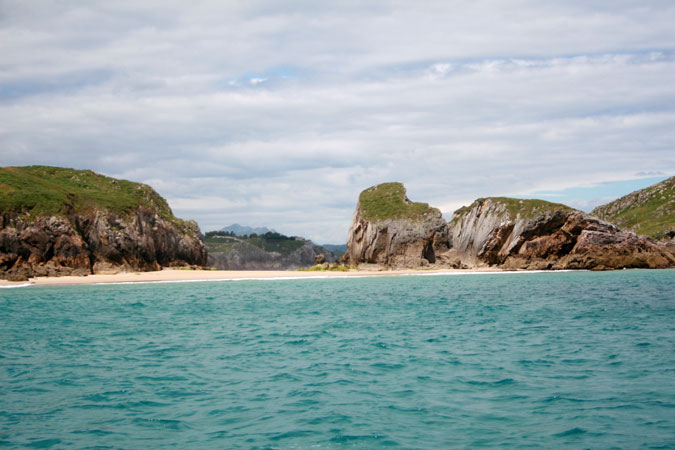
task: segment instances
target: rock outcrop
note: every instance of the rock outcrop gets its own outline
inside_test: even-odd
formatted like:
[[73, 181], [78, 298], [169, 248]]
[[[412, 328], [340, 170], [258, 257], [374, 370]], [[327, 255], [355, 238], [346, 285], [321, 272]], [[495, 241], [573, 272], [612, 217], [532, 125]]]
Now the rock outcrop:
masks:
[[484, 265], [515, 269], [592, 269], [596, 270], [626, 268], [662, 268], [675, 266], [675, 257], [667, 247], [644, 237], [640, 237], [631, 232], [622, 231], [617, 226], [564, 206], [536, 200], [500, 199], [478, 199], [468, 208], [456, 212], [451, 222], [452, 257], [463, 266], [472, 267]]
[[[348, 250], [342, 262], [351, 265], [376, 264], [384, 268], [436, 267], [471, 268], [492, 266], [510, 269], [584, 269], [601, 270], [625, 268], [658, 268], [675, 267], [675, 251], [672, 247], [618, 228], [614, 225], [564, 205], [538, 200], [524, 200], [500, 197], [475, 200], [473, 204], [456, 211], [449, 223], [444, 222], [439, 211], [424, 204], [413, 204], [405, 196], [405, 189], [398, 182], [369, 188], [361, 194], [348, 235]], [[392, 205], [391, 196], [399, 199], [399, 205]], [[424, 205], [415, 207], [414, 214], [410, 212], [411, 205]], [[373, 206], [378, 203], [385, 206], [378, 209]]]
[[424, 203], [413, 203], [407, 198], [405, 189], [401, 183], [387, 183], [364, 190], [361, 195], [348, 234], [347, 251], [340, 261], [347, 265], [357, 265], [365, 263], [376, 264], [386, 267], [406, 268], [421, 267], [436, 263], [438, 254], [449, 250], [447, 225], [440, 211]]
[[[16, 199], [15, 206], [6, 206], [0, 212], [0, 278], [22, 280], [36, 276], [84, 275], [101, 272], [157, 270], [164, 266], [206, 265], [207, 253], [196, 223], [183, 221], [174, 217], [164, 199], [147, 186], [101, 176], [89, 171], [75, 171], [70, 169], [31, 167], [27, 168], [8, 168], [13, 177], [5, 177], [6, 183], [15, 181], [19, 175], [29, 177], [36, 173], [43, 176], [42, 180], [33, 182], [44, 184], [40, 188], [53, 189], [56, 193], [39, 192], [31, 197], [24, 191], [24, 198], [11, 198], [12, 190], [5, 199], [5, 205]], [[121, 208], [107, 208], [101, 199], [104, 193], [110, 195], [111, 201], [129, 201]], [[50, 176], [59, 177], [65, 173], [69, 176], [51, 184]], [[86, 186], [84, 190], [70, 189], [74, 183]], [[137, 202], [132, 196], [126, 197], [130, 192], [137, 196]], [[110, 193], [101, 187], [110, 188]]]

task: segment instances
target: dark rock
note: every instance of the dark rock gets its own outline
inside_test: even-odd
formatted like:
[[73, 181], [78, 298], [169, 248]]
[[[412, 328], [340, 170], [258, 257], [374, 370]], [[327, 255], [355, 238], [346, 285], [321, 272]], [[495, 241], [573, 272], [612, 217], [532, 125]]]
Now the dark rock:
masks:
[[4, 227], [0, 231], [0, 276], [7, 278], [45, 276], [82, 275], [104, 271], [140, 271], [155, 270], [167, 266], [197, 265], [204, 266], [207, 261], [206, 247], [202, 243], [196, 223], [187, 223], [182, 230], [171, 222], [162, 218], [150, 209], [142, 206], [133, 214], [124, 218], [108, 211], [98, 211], [67, 217], [47, 216], [34, 218], [21, 216], [15, 213], [6, 213], [1, 216]]
[[509, 215], [503, 205], [488, 199], [483, 204], [477, 205], [454, 221], [451, 230], [454, 254], [466, 265], [475, 267], [480, 265], [499, 266], [510, 269], [586, 269], [603, 270], [623, 268], [662, 268], [675, 266], [675, 255], [665, 245], [620, 229], [614, 225], [578, 211], [550, 211], [532, 219], [514, 218]]

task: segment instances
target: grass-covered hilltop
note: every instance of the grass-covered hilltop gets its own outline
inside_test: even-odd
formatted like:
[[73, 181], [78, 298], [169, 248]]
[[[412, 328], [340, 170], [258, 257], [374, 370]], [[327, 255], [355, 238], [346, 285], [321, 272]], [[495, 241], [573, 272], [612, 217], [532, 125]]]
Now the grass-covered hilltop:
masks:
[[134, 270], [151, 270], [174, 265], [206, 265], [206, 252], [196, 223], [176, 218], [165, 200], [148, 185], [107, 177], [88, 170], [44, 166], [0, 167], [0, 276], [23, 280], [29, 276], [83, 274], [105, 271]]
[[430, 207], [428, 203], [412, 202], [406, 197], [406, 189], [402, 183], [394, 182], [376, 185], [365, 190], [359, 195], [359, 207], [361, 216], [365, 219], [374, 221], [388, 219], [417, 219], [439, 210]]
[[566, 205], [537, 199], [521, 199], [505, 197], [489, 197], [487, 198], [480, 198], [474, 201], [471, 205], [460, 208], [453, 213], [452, 221], [455, 222], [468, 212], [473, 210], [478, 205], [488, 202], [504, 206], [502, 207], [507, 219], [515, 220], [519, 219], [530, 220], [534, 219], [544, 214], [559, 211], [571, 212], [576, 210]]
[[671, 177], [663, 181], [641, 190], [636, 191], [607, 204], [594, 209], [591, 214], [615, 224], [622, 228], [632, 231], [640, 235], [645, 235], [655, 239], [675, 239], [675, 177]]
[[95, 210], [106, 210], [124, 216], [134, 213], [140, 206], [154, 211], [161, 217], [190, 232], [191, 228], [182, 220], [175, 217], [165, 199], [149, 186], [141, 183], [113, 178], [98, 174], [90, 170], [85, 170], [37, 165], [20, 167], [0, 167], [0, 214], [14, 212], [24, 217], [57, 216], [64, 217], [75, 214], [85, 214]]

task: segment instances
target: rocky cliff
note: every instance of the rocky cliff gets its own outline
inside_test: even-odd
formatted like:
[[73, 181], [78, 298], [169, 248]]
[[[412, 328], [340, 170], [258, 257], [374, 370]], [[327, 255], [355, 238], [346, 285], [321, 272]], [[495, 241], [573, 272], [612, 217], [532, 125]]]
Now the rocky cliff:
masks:
[[675, 266], [675, 256], [666, 247], [646, 238], [621, 230], [614, 225], [563, 205], [536, 200], [526, 200], [502, 198], [477, 199], [470, 207], [459, 209], [453, 216], [450, 229], [452, 248], [446, 260], [469, 268], [484, 265], [515, 269], [581, 269], [658, 268]]
[[106, 271], [156, 270], [164, 266], [205, 265], [207, 254], [196, 223], [183, 221], [174, 217], [166, 201], [148, 186], [98, 175], [93, 172], [42, 166], [8, 167], [0, 169], [0, 277], [11, 279], [24, 279], [35, 276], [83, 275]]
[[675, 241], [675, 177], [671, 177], [659, 183], [644, 189], [636, 191], [607, 204], [594, 209], [591, 214], [627, 230], [632, 231], [640, 235], [645, 235], [658, 240]]
[[397, 182], [370, 188], [361, 194], [348, 236], [348, 249], [343, 262], [353, 265], [372, 263], [388, 268], [421, 267], [430, 266], [439, 267], [470, 268], [492, 266], [510, 269], [581, 269], [653, 268], [675, 267], [675, 256], [671, 247], [620, 229], [614, 225], [563, 205], [537, 200], [523, 200], [499, 197], [476, 200], [473, 204], [457, 210], [448, 224], [443, 220], [439, 211], [424, 204], [413, 204], [405, 196], [405, 189]]
[[436, 263], [437, 255], [449, 249], [447, 225], [440, 211], [424, 203], [413, 203], [407, 198], [404, 186], [399, 183], [386, 183], [367, 189], [361, 193], [348, 235], [347, 251], [340, 261], [348, 265], [357, 265], [365, 263], [376, 264], [387, 267], [420, 267]]

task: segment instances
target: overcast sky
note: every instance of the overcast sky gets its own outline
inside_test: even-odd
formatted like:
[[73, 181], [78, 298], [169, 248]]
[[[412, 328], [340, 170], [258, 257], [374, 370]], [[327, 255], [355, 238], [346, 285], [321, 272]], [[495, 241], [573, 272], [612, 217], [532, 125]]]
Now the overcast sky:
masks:
[[284, 233], [309, 237], [319, 243], [343, 243], [359, 193], [368, 186], [387, 181], [403, 181], [412, 200], [429, 202], [447, 215], [478, 197], [495, 195], [543, 198], [586, 209], [675, 174], [675, 1], [660, 1], [350, 1], [74, 1], [0, 0], [0, 165], [46, 164], [79, 168], [149, 184], [168, 200], [178, 217], [197, 220], [203, 232], [234, 223], [270, 227]]

